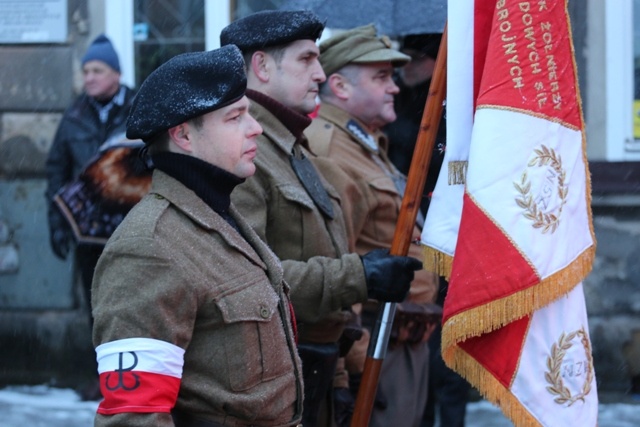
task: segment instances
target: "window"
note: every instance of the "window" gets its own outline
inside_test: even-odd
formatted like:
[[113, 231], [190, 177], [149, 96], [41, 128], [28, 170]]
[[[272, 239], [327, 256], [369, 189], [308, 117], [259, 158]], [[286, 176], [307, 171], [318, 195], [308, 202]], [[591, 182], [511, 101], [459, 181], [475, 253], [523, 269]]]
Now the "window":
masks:
[[233, 15], [233, 19], [236, 20], [244, 17], [256, 12], [264, 10], [278, 9], [283, 1], [281, 0], [237, 0], [234, 2]]
[[[634, 126], [635, 118], [634, 111], [637, 97], [635, 93], [640, 81], [636, 79], [637, 68], [640, 64], [634, 65], [637, 61], [635, 51], [640, 52], [640, 45], [635, 36], [637, 31], [636, 27], [640, 24], [640, 0], [619, 0], [593, 3], [604, 6], [604, 44], [603, 48], [604, 80], [602, 98], [592, 100], [603, 104], [606, 127], [606, 150], [603, 160], [611, 162], [630, 161], [640, 160], [640, 134], [636, 137]], [[598, 67], [599, 63], [595, 59], [597, 46], [592, 46], [588, 49], [594, 49], [594, 57], [590, 62], [590, 67]], [[595, 44], [598, 36], [598, 25], [593, 28]], [[591, 84], [592, 89], [598, 83], [594, 80]], [[597, 138], [593, 143], [599, 143]], [[594, 18], [591, 22], [597, 22]]]
[[633, 68], [634, 72], [633, 77], [634, 82], [633, 87], [634, 87], [633, 114], [633, 136], [636, 143], [640, 138], [640, 0], [633, 0], [633, 22], [632, 26], [633, 30]]
[[160, 65], [176, 55], [182, 53], [205, 50], [205, 9], [203, 0], [136, 0], [134, 4], [134, 24], [133, 31], [135, 66], [136, 86], [138, 87], [147, 76]]
[[164, 62], [177, 54], [200, 50], [209, 50], [219, 46], [219, 34], [222, 28], [229, 24], [231, 0], [111, 0], [104, 3], [105, 30], [119, 53], [122, 72], [122, 82], [132, 87], [138, 87], [148, 74]]

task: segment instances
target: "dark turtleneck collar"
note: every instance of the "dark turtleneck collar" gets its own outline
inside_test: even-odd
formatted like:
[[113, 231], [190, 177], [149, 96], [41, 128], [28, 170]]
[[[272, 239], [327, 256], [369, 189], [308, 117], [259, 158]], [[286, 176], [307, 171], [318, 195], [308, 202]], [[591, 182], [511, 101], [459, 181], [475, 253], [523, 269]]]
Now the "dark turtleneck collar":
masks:
[[229, 213], [230, 195], [234, 188], [245, 180], [202, 160], [192, 156], [169, 152], [162, 152], [152, 155], [153, 164], [156, 168], [166, 173], [190, 189], [218, 214], [237, 229], [235, 222]]
[[246, 89], [246, 96], [264, 107], [277, 117], [282, 123], [294, 136], [299, 143], [302, 139], [304, 130], [311, 124], [312, 119], [306, 115], [297, 112], [268, 96], [260, 92], [250, 89]]

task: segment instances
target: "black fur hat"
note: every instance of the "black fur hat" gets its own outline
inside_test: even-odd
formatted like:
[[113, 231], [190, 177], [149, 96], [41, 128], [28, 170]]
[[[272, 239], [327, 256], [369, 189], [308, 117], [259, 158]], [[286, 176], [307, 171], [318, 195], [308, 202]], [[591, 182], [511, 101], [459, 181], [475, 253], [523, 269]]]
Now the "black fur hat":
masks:
[[128, 119], [126, 136], [130, 139], [141, 139], [146, 142], [162, 132], [196, 117], [218, 109], [237, 101], [246, 93], [246, 75], [244, 69], [244, 62], [241, 52], [236, 46], [230, 45], [222, 48], [204, 52], [194, 52], [177, 55], [160, 66], [145, 79], [135, 97]]
[[292, 11], [268, 10], [255, 13], [233, 22], [223, 29], [220, 36], [221, 45], [235, 44], [245, 53], [273, 46], [283, 45], [298, 40], [311, 40], [316, 41], [321, 35], [325, 25], [315, 13], [306, 10]]

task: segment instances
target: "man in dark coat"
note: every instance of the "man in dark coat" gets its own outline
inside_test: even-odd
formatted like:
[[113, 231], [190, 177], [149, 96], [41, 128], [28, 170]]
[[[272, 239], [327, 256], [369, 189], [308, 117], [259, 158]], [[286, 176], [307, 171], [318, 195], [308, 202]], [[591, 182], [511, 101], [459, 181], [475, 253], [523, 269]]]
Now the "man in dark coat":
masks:
[[[74, 271], [79, 272], [85, 306], [90, 307], [90, 290], [94, 269], [103, 248], [103, 244], [76, 244], [71, 227], [54, 202], [54, 197], [66, 185], [77, 179], [83, 170], [98, 152], [101, 145], [111, 138], [124, 133], [126, 120], [134, 94], [133, 90], [120, 83], [120, 66], [118, 56], [109, 39], [101, 34], [92, 43], [81, 60], [84, 90], [66, 110], [59, 125], [46, 161], [47, 187], [45, 195], [48, 206], [48, 222], [51, 248], [56, 257], [65, 260], [75, 246]], [[80, 390], [83, 399], [92, 400], [99, 397], [97, 383], [81, 385]]]

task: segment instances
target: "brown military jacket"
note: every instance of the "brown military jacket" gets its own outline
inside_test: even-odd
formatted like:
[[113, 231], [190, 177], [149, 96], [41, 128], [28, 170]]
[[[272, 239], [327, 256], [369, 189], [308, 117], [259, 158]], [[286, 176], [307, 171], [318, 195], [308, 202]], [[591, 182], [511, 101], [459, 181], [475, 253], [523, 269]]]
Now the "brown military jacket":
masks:
[[[282, 262], [286, 281], [291, 287], [291, 297], [299, 327], [301, 341], [324, 343], [337, 341], [349, 316], [344, 309], [367, 299], [367, 289], [361, 260], [357, 254], [349, 253], [344, 220], [341, 212], [339, 195], [323, 178], [323, 184], [329, 193], [335, 216], [332, 220], [324, 217], [304, 188], [292, 168], [289, 157], [294, 147], [295, 137], [273, 114], [260, 104], [251, 101], [250, 113], [256, 118], [263, 128], [263, 134], [258, 137], [258, 153], [254, 162], [257, 168], [256, 173], [232, 192], [232, 201], [260, 237], [266, 241]], [[303, 149], [306, 155], [311, 155]]]
[[[93, 339], [97, 349], [102, 388], [105, 399], [98, 410], [95, 426], [174, 426], [169, 410], [174, 402], [177, 409], [207, 419], [238, 426], [295, 426], [301, 421], [302, 399], [301, 361], [297, 355], [287, 288], [279, 260], [258, 237], [231, 205], [230, 210], [241, 234], [180, 182], [156, 169], [150, 192], [130, 213], [109, 241], [97, 266], [92, 291], [93, 315], [95, 319]], [[119, 352], [109, 354], [105, 347], [116, 345]], [[115, 367], [108, 368], [108, 358]]]
[[[308, 136], [311, 151], [318, 156], [313, 161], [326, 179], [334, 186], [341, 196], [342, 206], [347, 225], [350, 249], [361, 254], [377, 248], [390, 248], [394, 234], [402, 201], [402, 194], [405, 178], [391, 163], [386, 156], [387, 140], [383, 132], [370, 133], [364, 125], [337, 107], [324, 103], [319, 110], [319, 115], [304, 133]], [[416, 272], [407, 301], [418, 303], [430, 303], [435, 300], [437, 285], [437, 278], [433, 273], [422, 270]], [[413, 232], [412, 244], [407, 255], [423, 260], [422, 248], [419, 244], [421, 231], [416, 225]]]
[[[387, 139], [382, 132], [370, 133], [364, 125], [337, 107], [322, 103], [318, 116], [304, 132], [308, 137], [311, 151], [318, 156], [312, 160], [325, 177], [341, 195], [342, 205], [347, 224], [350, 249], [361, 254], [380, 247], [390, 248], [401, 205], [404, 178], [386, 157]], [[406, 304], [432, 303], [435, 299], [438, 285], [437, 276], [433, 273], [422, 270], [416, 272], [406, 302], [398, 305], [398, 311]], [[365, 328], [363, 337], [355, 342], [345, 359], [346, 370], [350, 373], [360, 373], [363, 369], [370, 338], [369, 331]], [[412, 243], [407, 254], [421, 260], [423, 256], [421, 246], [416, 243]], [[378, 305], [371, 300], [365, 307], [369, 314], [374, 316]], [[420, 230], [415, 226], [412, 241], [420, 242]], [[360, 304], [355, 304], [354, 311], [360, 315], [363, 308]]]

